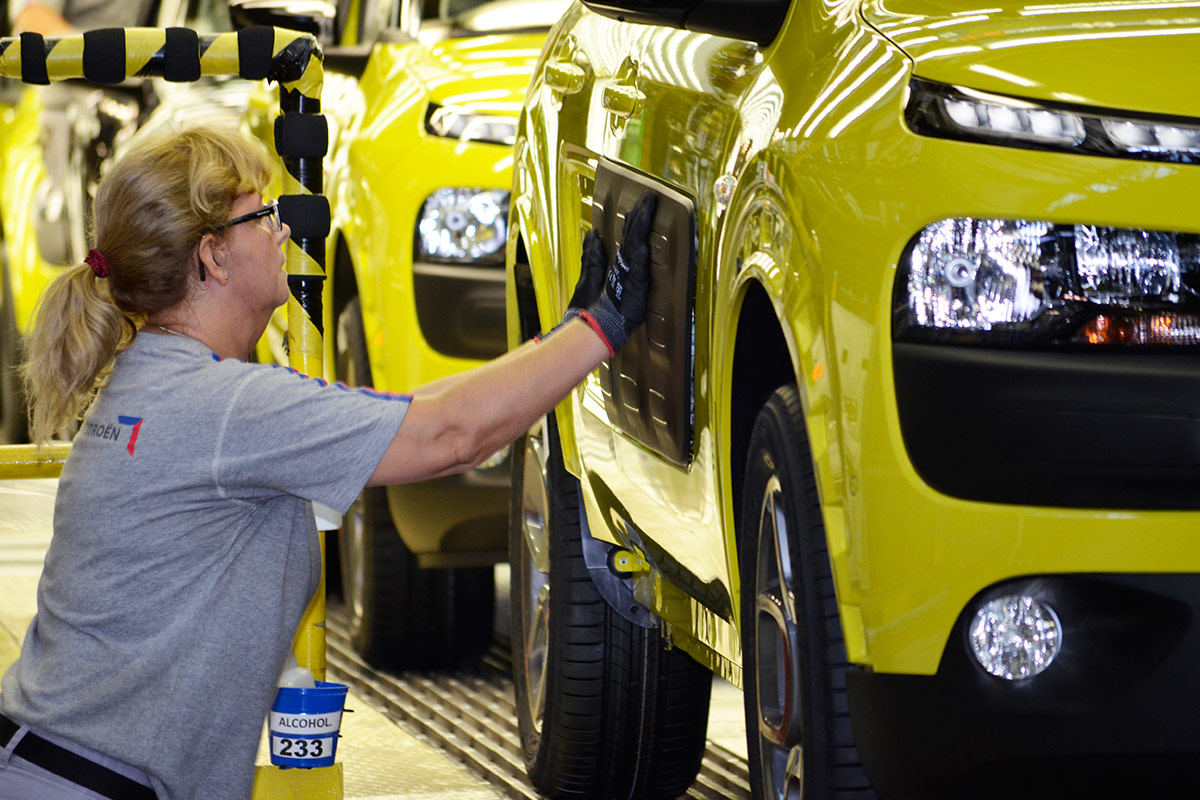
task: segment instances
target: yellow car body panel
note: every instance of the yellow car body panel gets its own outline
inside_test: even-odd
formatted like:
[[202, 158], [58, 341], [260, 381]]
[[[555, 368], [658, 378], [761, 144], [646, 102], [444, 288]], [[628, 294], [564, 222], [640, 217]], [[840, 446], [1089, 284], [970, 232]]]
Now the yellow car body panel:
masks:
[[13, 305], [15, 324], [20, 335], [27, 336], [33, 311], [44, 288], [61, 270], [41, 257], [36, 235], [37, 190], [47, 179], [40, 140], [42, 103], [39, 90], [27, 88], [19, 92], [19, 102], [3, 108], [0, 118], [5, 133], [0, 139], [0, 166], [6, 179], [0, 187], [0, 206], [5, 262], [10, 265], [21, 265], [21, 269], [9, 269], [6, 274]]
[[1139, 82], [1136, 92], [1130, 92], [1131, 68], [1144, 75], [1173, 76], [1192, 59], [1197, 5], [1193, 1], [1167, 5], [1134, 3], [1100, 6], [1047, 4], [1033, 5], [1018, 2], [928, 3], [905, 0], [875, 0], [862, 7], [865, 20], [896, 43], [914, 61], [916, 74], [938, 81], [1045, 100], [1138, 112], [1195, 116], [1200, 89], [1170, 80]]
[[[1200, 572], [1194, 537], [1200, 518], [1194, 511], [1059, 508], [959, 500], [932, 489], [912, 466], [899, 427], [892, 355], [893, 281], [907, 243], [927, 224], [950, 217], [1013, 218], [1198, 233], [1193, 199], [1200, 190], [1200, 168], [1190, 165], [1043, 152], [917, 136], [902, 123], [911, 77], [923, 77], [985, 90], [1132, 112], [1197, 114], [1196, 26], [1175, 20], [1168, 35], [1160, 21], [1179, 4], [1110, 12], [1081, 4], [1058, 16], [1022, 16], [1016, 4], [987, 4], [987, 9], [909, 2], [817, 4], [798, 3], [769, 47], [668, 28], [615, 23], [575, 5], [551, 34], [530, 88], [516, 147], [512, 234], [525, 244], [543, 329], [561, 316], [577, 276], [581, 234], [591, 227], [591, 192], [598, 162], [623, 164], [695, 199], [698, 235], [695, 311], [695, 443], [686, 468], [669, 463], [609, 423], [596, 374], [559, 407], [564, 462], [581, 480], [593, 536], [634, 548], [613, 516], [612, 496], [644, 535], [732, 608], [726, 615], [654, 570], [634, 589], [666, 623], [671, 637], [703, 662], [737, 681], [741, 657], [736, 627], [739, 585], [730, 457], [737, 336], [747, 296], [766, 297], [786, 343], [789, 366], [802, 397], [849, 660], [883, 674], [932, 675], [942, 660], [952, 628], [972, 596], [1009, 578], [1042, 574]], [[1158, 53], [1172, 77], [1155, 87], [1134, 86], [1105, 48], [1141, 37], [1136, 53]], [[564, 63], [582, 68], [581, 87], [565, 92], [551, 74]], [[603, 103], [631, 90], [641, 97], [628, 117], [606, 109]], [[509, 344], [519, 340], [518, 290], [509, 276]], [[1086, 23], [1105, 26], [1119, 15], [1122, 35], [1091, 41]], [[983, 53], [979, 62], [960, 56], [966, 47]]]
[[424, 199], [444, 185], [506, 190], [511, 184], [511, 148], [497, 144], [461, 141], [429, 135], [423, 125], [428, 102], [514, 117], [519, 109], [524, 86], [543, 36], [487, 36], [487, 41], [451, 40], [428, 49], [412, 45], [377, 45], [360, 85], [367, 111], [346, 144], [345, 174], [353, 176], [337, 199], [347, 213], [344, 229], [358, 277], [376, 387], [386, 391], [405, 391], [476, 365], [478, 360], [446, 356], [429, 347], [418, 325], [411, 270], [394, 268], [398, 259], [412, 259], [416, 221]]

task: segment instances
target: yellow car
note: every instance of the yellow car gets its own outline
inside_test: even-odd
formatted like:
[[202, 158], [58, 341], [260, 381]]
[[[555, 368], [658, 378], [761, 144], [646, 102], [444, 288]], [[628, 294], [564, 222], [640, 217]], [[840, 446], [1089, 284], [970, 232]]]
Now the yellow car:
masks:
[[573, 5], [549, 36], [522, 111], [516, 146], [507, 272], [509, 346], [557, 323], [578, 277], [583, 233], [595, 228], [613, 256], [625, 213], [646, 188], [659, 193], [647, 326], [527, 436], [515, 455], [512, 532], [514, 673], [526, 764], [535, 786], [548, 796], [675, 796], [689, 784], [703, 747], [706, 691], [699, 664], [743, 687], [755, 797], [884, 798], [1105, 796], [1131, 782], [1135, 797], [1197, 790], [1194, 666], [1200, 655], [1200, 213], [1200, 4], [895, 0], [696, 0], [684, 3], [591, 0]]
[[[327, 247], [323, 302], [326, 378], [400, 394], [471, 367], [505, 351], [504, 268], [513, 141], [522, 100], [545, 35], [567, 6], [562, 0], [428, 3], [417, 0], [393, 0], [360, 7], [357, 3], [332, 26], [335, 46], [326, 46], [322, 111], [328, 117], [330, 145], [323, 179], [334, 217]], [[508, 450], [468, 474], [411, 485], [365, 490], [343, 521], [337, 549], [350, 636], [357, 650], [373, 664], [395, 668], [442, 667], [474, 661], [493, 638], [494, 564], [507, 558]], [[259, 358], [286, 364], [286, 315], [278, 312], [259, 347]], [[266, 95], [251, 104], [245, 126], [265, 141], [272, 141], [273, 101]], [[256, 3], [234, 10], [255, 22], [288, 22], [284, 18], [259, 17]]]

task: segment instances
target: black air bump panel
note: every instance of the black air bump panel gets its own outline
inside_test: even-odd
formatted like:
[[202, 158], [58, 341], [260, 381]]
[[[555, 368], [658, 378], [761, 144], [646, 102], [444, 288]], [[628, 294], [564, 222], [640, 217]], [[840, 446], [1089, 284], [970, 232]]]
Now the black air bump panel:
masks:
[[693, 437], [693, 359], [696, 232], [694, 205], [690, 198], [619, 165], [601, 161], [597, 169], [593, 197], [593, 228], [598, 232], [611, 259], [622, 237], [624, 217], [648, 187], [659, 193], [659, 200], [651, 237], [651, 281], [646, 324], [636, 332], [614, 358], [600, 368], [607, 415], [614, 426], [672, 463], [685, 467], [690, 462]]

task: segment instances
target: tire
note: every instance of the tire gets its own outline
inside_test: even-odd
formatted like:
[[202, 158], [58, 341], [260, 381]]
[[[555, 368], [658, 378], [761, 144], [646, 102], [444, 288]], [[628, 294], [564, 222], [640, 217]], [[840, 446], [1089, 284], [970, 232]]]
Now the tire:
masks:
[[0, 285], [0, 361], [0, 439], [3, 443], [16, 444], [28, 442], [29, 437], [27, 400], [18, 370], [24, 355], [24, 342], [16, 327], [15, 316], [7, 271], [7, 263], [0, 254], [0, 269], [3, 273]]
[[512, 663], [521, 745], [527, 773], [538, 793], [553, 798], [674, 798], [683, 793], [694, 782], [704, 750], [712, 675], [680, 650], [666, 648], [658, 631], [640, 628], [613, 611], [592, 584], [583, 558], [578, 481], [564, 469], [554, 418], [550, 416], [514, 446], [510, 535]]
[[751, 434], [745, 479], [740, 534], [743, 676], [749, 764], [753, 797], [804, 800], [872, 800], [875, 796], [861, 764], [849, 717], [845, 678], [848, 667], [810, 453], [798, 394], [795, 385], [778, 389], [760, 411]]
[[[494, 575], [491, 567], [440, 569], [422, 569], [393, 526], [384, 487], [365, 488], [346, 515], [336, 538], [341, 572], [341, 590], [351, 641], [356, 651], [374, 667], [389, 669], [441, 669], [468, 665], [478, 661], [491, 643], [493, 625]], [[372, 385], [358, 297], [348, 302], [338, 319], [337, 354], [337, 376], [348, 385]]]

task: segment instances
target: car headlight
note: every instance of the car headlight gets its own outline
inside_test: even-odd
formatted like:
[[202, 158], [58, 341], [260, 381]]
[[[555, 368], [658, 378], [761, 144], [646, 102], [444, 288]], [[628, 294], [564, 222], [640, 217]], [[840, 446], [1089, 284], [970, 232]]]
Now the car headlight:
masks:
[[518, 120], [514, 117], [492, 114], [480, 114], [453, 107], [430, 104], [426, 116], [426, 131], [432, 135], [466, 141], [478, 141], [510, 146], [515, 143]]
[[1200, 163], [1200, 120], [1162, 117], [1148, 118], [1120, 114], [1067, 104], [1047, 103], [946, 85], [915, 78], [910, 83], [905, 118], [910, 129], [921, 135], [1025, 148], [1061, 151], [1093, 155], [1182, 163]]
[[425, 200], [418, 218], [416, 244], [416, 259], [426, 261], [461, 262], [502, 262], [507, 241], [507, 223], [509, 200], [509, 192], [505, 190], [443, 187], [437, 190]]
[[1200, 345], [1200, 235], [1083, 225], [1057, 225], [1040, 221], [955, 218], [929, 224], [908, 244], [897, 281], [895, 331], [899, 338], [998, 344], [1040, 343]]

